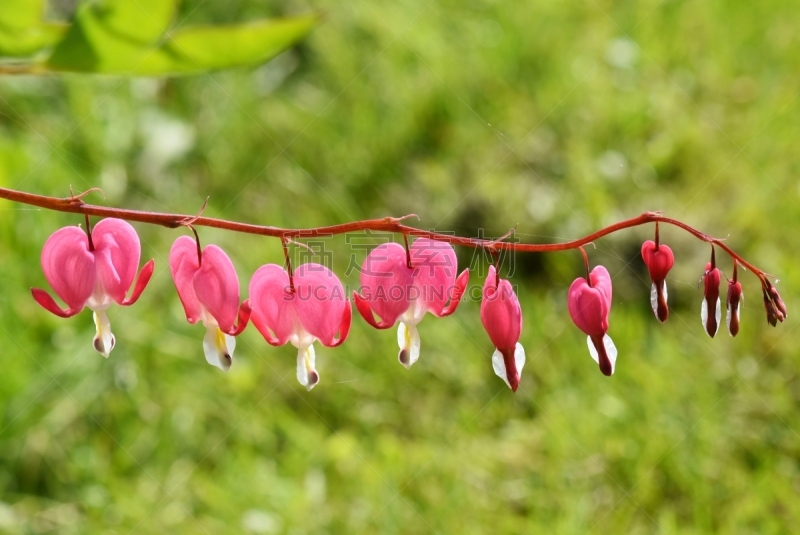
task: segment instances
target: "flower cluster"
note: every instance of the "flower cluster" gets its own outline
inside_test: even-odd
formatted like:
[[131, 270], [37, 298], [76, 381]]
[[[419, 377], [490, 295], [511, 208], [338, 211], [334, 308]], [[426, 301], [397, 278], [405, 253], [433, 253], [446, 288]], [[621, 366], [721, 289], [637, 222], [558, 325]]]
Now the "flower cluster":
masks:
[[[258, 268], [249, 282], [248, 299], [241, 301], [239, 280], [229, 256], [215, 244], [202, 248], [198, 240], [183, 235], [174, 242], [169, 255], [169, 269], [189, 324], [201, 322], [206, 329], [202, 347], [208, 363], [225, 371], [231, 367], [237, 338], [251, 321], [269, 345], [282, 346], [289, 342], [297, 349], [297, 380], [309, 390], [319, 382], [314, 345], [315, 341], [331, 349], [346, 341], [352, 321], [352, 306], [338, 277], [324, 265], [306, 262], [293, 270], [286, 256], [286, 267], [269, 263]], [[106, 358], [116, 343], [106, 311], [113, 302], [126, 307], [135, 303], [154, 273], [153, 259], [143, 266], [131, 295], [127, 295], [136, 278], [141, 252], [139, 239], [133, 227], [123, 220], [108, 217], [92, 228], [68, 227], [56, 231], [44, 244], [41, 262], [46, 280], [68, 308], [62, 309], [46, 291], [32, 288], [33, 297], [43, 308], [65, 319], [88, 307], [93, 311], [97, 331], [92, 345]], [[440, 319], [456, 312], [471, 275], [467, 268], [458, 274], [456, 255], [451, 243], [420, 237], [409, 248], [392, 242], [376, 246], [367, 256], [360, 273], [360, 292], [353, 292], [353, 302], [361, 317], [375, 329], [387, 329], [397, 324], [398, 361], [409, 369], [420, 357], [421, 342], [417, 327], [428, 312]], [[480, 319], [495, 349], [491, 357], [493, 371], [515, 392], [527, 357], [520, 341], [523, 323], [521, 306], [509, 280], [503, 280], [493, 264], [483, 284]], [[589, 353], [605, 376], [614, 374], [618, 351], [608, 333], [612, 296], [612, 277], [603, 265], [590, 270], [587, 254], [580, 245], [587, 275], [575, 279], [568, 290], [568, 311], [574, 323], [586, 336]], [[657, 224], [655, 241], [647, 240], [640, 251], [651, 278], [651, 308], [662, 324], [669, 316], [666, 278], [675, 261], [670, 247], [660, 244]], [[701, 308], [702, 325], [710, 337], [715, 336], [721, 319], [720, 288], [722, 273], [718, 270], [712, 241], [712, 253], [702, 277], [704, 292]], [[727, 292], [727, 327], [732, 337], [739, 333], [739, 311], [743, 296], [736, 259]], [[762, 289], [768, 322], [773, 325], [786, 318], [786, 308], [775, 287], [761, 274]]]

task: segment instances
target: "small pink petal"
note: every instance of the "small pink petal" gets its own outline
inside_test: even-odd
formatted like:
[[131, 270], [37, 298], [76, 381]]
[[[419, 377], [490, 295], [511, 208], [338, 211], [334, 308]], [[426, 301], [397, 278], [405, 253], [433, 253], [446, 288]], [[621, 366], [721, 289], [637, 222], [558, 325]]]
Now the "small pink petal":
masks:
[[94, 252], [97, 262], [97, 273], [98, 281], [107, 295], [119, 304], [123, 303], [127, 293], [133, 282], [137, 272], [141, 253], [140, 241], [134, 228], [126, 221], [114, 218], [106, 218], [96, 224], [92, 231], [92, 237], [95, 250]]
[[329, 347], [336, 347], [342, 344], [347, 338], [351, 326], [352, 318], [352, 310], [351, 303], [347, 301], [341, 323], [338, 330], [339, 332], [339, 337], [333, 340], [332, 343], [327, 346]]
[[[386, 243], [380, 245], [371, 251], [363, 264], [360, 277], [362, 302], [356, 302], [357, 308], [366, 321], [377, 328], [387, 328], [395, 324], [398, 317], [409, 308], [409, 296], [414, 282], [412, 270], [408, 267], [405, 248], [396, 243]], [[370, 320], [373, 311], [382, 320], [378, 323]]]
[[[88, 249], [88, 236], [78, 227], [72, 226], [60, 229], [51, 235], [45, 243], [41, 257], [41, 264], [45, 277], [55, 292], [67, 305], [69, 310], [81, 310], [92, 294], [96, 285], [97, 272], [94, 255]], [[51, 311], [47, 306], [37, 299], [40, 304]]]
[[315, 263], [307, 263], [299, 266], [294, 272], [295, 298], [294, 304], [298, 319], [306, 331], [318, 339], [324, 346], [331, 346], [341, 326], [345, 310], [349, 308], [341, 283], [336, 275], [326, 267]]
[[124, 306], [131, 306], [137, 301], [149, 282], [154, 272], [154, 261], [152, 258], [143, 266], [138, 277], [133, 291], [130, 296], [125, 299], [121, 304]]
[[188, 236], [180, 236], [173, 244], [170, 251], [169, 259], [170, 271], [180, 299], [184, 308], [187, 320], [190, 324], [194, 324], [200, 320], [203, 313], [202, 306], [195, 293], [193, 282], [193, 278], [199, 267], [196, 242]]
[[443, 309], [439, 315], [439, 317], [445, 317], [450, 315], [456, 311], [468, 284], [469, 280], [469, 269], [467, 268], [459, 275], [452, 290], [450, 297], [450, 301], [447, 306]]
[[252, 309], [251, 320], [258, 330], [271, 345], [284, 345], [297, 328], [298, 322], [294, 307], [296, 295], [290, 292], [288, 274], [281, 266], [274, 264], [268, 264], [260, 267], [252, 276], [249, 286], [249, 295], [250, 305]]
[[202, 263], [193, 276], [193, 288], [198, 301], [217, 322], [221, 331], [226, 332], [233, 330], [239, 307], [239, 283], [235, 269], [230, 259], [222, 249], [215, 245], [208, 245], [202, 252]]
[[391, 327], [395, 324], [396, 320], [392, 322], [389, 322], [382, 319], [380, 321], [376, 320], [369, 303], [366, 299], [357, 292], [353, 291], [353, 300], [355, 303], [357, 310], [364, 320], [376, 329], [387, 329]]
[[520, 336], [522, 325], [522, 317], [519, 303], [511, 285], [508, 280], [500, 280], [498, 285], [495, 267], [490, 266], [488, 275], [483, 287], [483, 295], [480, 312], [482, 322], [492, 342], [504, 355], [509, 354], [513, 357], [515, 348]]
[[418, 299], [424, 304], [425, 308], [437, 316], [441, 316], [448, 298], [453, 290], [457, 272], [457, 261], [454, 249], [450, 243], [425, 238], [417, 238], [410, 248], [411, 264], [414, 276], [414, 290]]
[[608, 309], [606, 297], [599, 287], [590, 287], [585, 279], [581, 277], [574, 280], [568, 292], [568, 308], [571, 317], [576, 326], [589, 336], [602, 338], [608, 329]]
[[64, 310], [61, 309], [50, 294], [43, 290], [32, 287], [31, 291], [33, 297], [38, 304], [48, 311], [61, 318], [67, 318], [75, 315], [83, 309], [83, 306], [76, 308], [71, 308]]
[[225, 333], [231, 336], [237, 336], [243, 332], [249, 322], [251, 316], [252, 310], [249, 299], [245, 299], [241, 304], [239, 308], [237, 320], [237, 325], [231, 330]]
[[643, 243], [641, 250], [641, 255], [647, 267], [653, 282], [663, 281], [674, 264], [674, 255], [671, 248], [660, 243], [657, 250], [655, 242], [648, 240]]

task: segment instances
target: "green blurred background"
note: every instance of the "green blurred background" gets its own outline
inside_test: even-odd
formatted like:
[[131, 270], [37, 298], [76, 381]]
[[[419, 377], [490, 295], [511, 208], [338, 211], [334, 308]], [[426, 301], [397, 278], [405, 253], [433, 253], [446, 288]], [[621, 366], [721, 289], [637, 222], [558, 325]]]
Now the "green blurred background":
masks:
[[[30, 298], [29, 287], [47, 287], [39, 266], [40, 247], [51, 232], [82, 219], [0, 201], [0, 533], [443, 533], [792, 533], [800, 522], [800, 354], [796, 343], [800, 206], [800, 98], [800, 14], [794, 1], [664, 1], [470, 2], [416, 0], [343, 2], [186, 0], [175, 24], [224, 23], [321, 10], [326, 17], [304, 42], [265, 65], [172, 79], [80, 76], [0, 76], [0, 185], [57, 197], [98, 185], [106, 192], [88, 201], [145, 210], [195, 213], [210, 195], [206, 215], [276, 226], [306, 227], [415, 212], [420, 226], [471, 236], [497, 236], [516, 224], [522, 241], [547, 242], [573, 238], [646, 210], [661, 210], [728, 242], [745, 257], [775, 275], [792, 315], [775, 330], [766, 324], [756, 279], [745, 274], [741, 335], [707, 338], [699, 322], [700, 279], [709, 247], [670, 227], [661, 232], [678, 259], [669, 279], [672, 314], [661, 326], [649, 309], [649, 280], [637, 252], [653, 227], [630, 230], [599, 241], [589, 257], [609, 268], [615, 284], [610, 333], [619, 349], [617, 372], [610, 380], [601, 375], [566, 310], [566, 289], [583, 270], [578, 253], [517, 256], [511, 280], [519, 289], [528, 362], [515, 396], [491, 371], [491, 343], [479, 323], [479, 302], [465, 302], [449, 319], [426, 318], [421, 324], [422, 358], [409, 372], [397, 363], [394, 331], [375, 331], [356, 316], [348, 341], [338, 349], [317, 348], [321, 383], [309, 394], [294, 380], [295, 349], [269, 347], [252, 327], [240, 337], [233, 367], [227, 375], [205, 364], [201, 347], [203, 328], [187, 325], [167, 270], [167, 250], [181, 231], [137, 224], [145, 258], [156, 258], [156, 276], [137, 305], [109, 312], [118, 344], [108, 361], [93, 352], [90, 312], [64, 321], [45, 312]], [[282, 261], [278, 240], [201, 229], [202, 240], [223, 246], [235, 262], [243, 288], [259, 264]], [[357, 287], [357, 272], [344, 277], [352, 252], [361, 261], [365, 253], [340, 236], [324, 242], [343, 281]], [[51, 4], [49, 17], [69, 19], [75, 2]], [[458, 250], [463, 266], [473, 261], [471, 250]], [[474, 264], [472, 283], [481, 285], [481, 264]]]

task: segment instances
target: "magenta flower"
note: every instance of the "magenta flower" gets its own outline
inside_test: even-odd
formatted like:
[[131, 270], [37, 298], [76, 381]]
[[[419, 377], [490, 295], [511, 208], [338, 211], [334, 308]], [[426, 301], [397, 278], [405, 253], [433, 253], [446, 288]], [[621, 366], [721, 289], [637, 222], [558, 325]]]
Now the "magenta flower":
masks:
[[669, 313], [667, 302], [668, 296], [666, 281], [667, 274], [674, 264], [674, 254], [668, 246], [648, 240], [642, 245], [641, 254], [644, 261], [647, 267], [652, 281], [651, 292], [651, 306], [655, 315], [662, 323], [667, 320]]
[[59, 229], [48, 238], [42, 250], [41, 263], [45, 277], [54, 291], [67, 304], [67, 309], [62, 310], [49, 293], [36, 287], [31, 290], [34, 298], [43, 308], [62, 318], [71, 317], [88, 307], [92, 310], [96, 328], [93, 346], [103, 357], [108, 357], [115, 344], [115, 340], [106, 311], [113, 302], [128, 307], [136, 302], [151, 278], [154, 268], [154, 261], [150, 260], [143, 266], [130, 298], [126, 296], [136, 276], [141, 250], [138, 235], [130, 224], [120, 219], [109, 218], [101, 220], [88, 235], [80, 227], [72, 226]]
[[[399, 349], [398, 360], [408, 369], [418, 360], [420, 349], [420, 339], [416, 326], [428, 312], [438, 317], [448, 316], [456, 310], [469, 279], [469, 270], [465, 269], [456, 279], [457, 261], [453, 247], [448, 243], [419, 237], [411, 246], [407, 256], [405, 249], [397, 243], [382, 244], [371, 251], [364, 263], [360, 278], [361, 294], [354, 292], [354, 301], [361, 316], [372, 326], [379, 329], [388, 329], [400, 320], [397, 333]], [[375, 319], [373, 312], [380, 318]]]
[[250, 314], [250, 306], [247, 300], [239, 304], [240, 294], [238, 278], [234, 267], [230, 259], [224, 251], [215, 245], [208, 245], [200, 252], [196, 241], [187, 236], [181, 236], [174, 242], [169, 255], [170, 271], [186, 315], [187, 320], [191, 325], [201, 321], [207, 330], [203, 343], [205, 357], [208, 363], [226, 372], [230, 367], [235, 346], [235, 337], [243, 331], [248, 322]]
[[299, 265], [291, 277], [281, 266], [274, 264], [263, 265], [255, 273], [250, 281], [249, 292], [252, 308], [252, 322], [270, 345], [281, 346], [289, 342], [298, 349], [297, 364], [297, 380], [310, 391], [319, 381], [319, 375], [315, 368], [315, 353], [313, 343], [318, 340], [326, 347], [336, 347], [344, 342], [350, 329], [352, 314], [350, 302], [346, 299], [342, 285], [337, 276], [326, 267], [315, 263]]
[[712, 255], [712, 262], [707, 263], [705, 272], [702, 278], [704, 285], [704, 297], [701, 308], [701, 317], [702, 323], [708, 335], [713, 338], [718, 331], [721, 315], [719, 292], [719, 288], [721, 281], [721, 274], [718, 268], [715, 267]]
[[519, 342], [522, 325], [522, 318], [520, 305], [509, 281], [500, 279], [494, 266], [490, 266], [488, 275], [484, 284], [480, 313], [483, 325], [496, 348], [492, 356], [492, 365], [495, 373], [515, 392], [518, 387], [522, 369], [526, 361], [524, 348]]
[[598, 364], [602, 373], [607, 376], [614, 374], [617, 350], [612, 340], [607, 334], [609, 326], [609, 316], [611, 304], [612, 290], [611, 277], [604, 266], [596, 266], [589, 275], [589, 281], [582, 277], [575, 279], [570, 287], [568, 294], [568, 308], [572, 319], [576, 326], [587, 335], [587, 342], [591, 356]]

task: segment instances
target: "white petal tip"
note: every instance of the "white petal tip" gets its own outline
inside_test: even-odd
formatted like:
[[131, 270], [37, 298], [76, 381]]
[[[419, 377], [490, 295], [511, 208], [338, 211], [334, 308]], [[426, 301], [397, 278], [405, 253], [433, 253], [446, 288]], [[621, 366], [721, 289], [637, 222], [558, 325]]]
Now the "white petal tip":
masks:
[[318, 373], [315, 368], [315, 353], [314, 346], [312, 345], [307, 347], [298, 349], [297, 366], [296, 374], [298, 382], [305, 387], [307, 391], [311, 391], [319, 382], [320, 378]]
[[400, 350], [398, 354], [398, 360], [406, 369], [410, 369], [413, 364], [417, 361], [419, 357], [421, 344], [418, 331], [415, 325], [408, 325], [401, 321], [398, 326], [397, 337]]
[[522, 370], [526, 362], [525, 352], [523, 346], [518, 342], [515, 347], [514, 356], [514, 364], [515, 370], [511, 370], [511, 374], [516, 376], [509, 379], [509, 370], [507, 370], [503, 354], [499, 349], [495, 350], [492, 356], [492, 367], [496, 375], [502, 379], [511, 390], [516, 391], [520, 381]]
[[[610, 364], [610, 373], [607, 375], [613, 375], [615, 371], [615, 366], [618, 352], [611, 337], [606, 334], [602, 340], [606, 355]], [[592, 359], [602, 367], [600, 363], [598, 352], [594, 345], [591, 336], [587, 336], [587, 343]]]
[[209, 364], [225, 372], [229, 370], [232, 365], [232, 358], [236, 344], [235, 338], [222, 332], [217, 326], [209, 327], [203, 341], [203, 347], [206, 360]]

